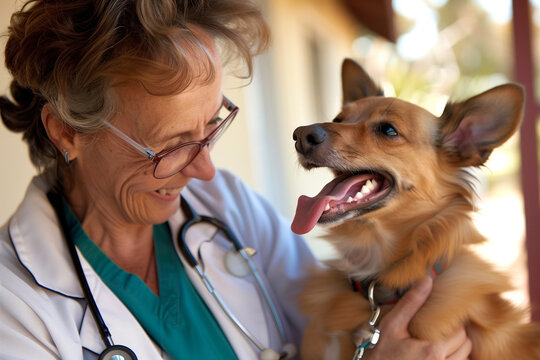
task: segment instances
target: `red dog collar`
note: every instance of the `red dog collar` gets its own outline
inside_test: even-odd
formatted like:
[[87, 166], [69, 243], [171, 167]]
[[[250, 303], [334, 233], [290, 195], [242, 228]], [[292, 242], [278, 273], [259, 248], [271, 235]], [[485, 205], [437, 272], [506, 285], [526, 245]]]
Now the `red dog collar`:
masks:
[[[411, 285], [401, 289], [394, 289], [383, 287], [377, 285], [374, 290], [374, 299], [376, 304], [381, 305], [388, 305], [395, 304], [409, 289]], [[368, 278], [363, 280], [359, 280], [351, 279], [351, 283], [354, 291], [359, 292], [365, 297], [368, 298], [368, 290], [370, 285], [374, 278]], [[435, 279], [443, 272], [446, 267], [445, 263], [438, 261], [427, 271], [427, 275], [434, 279]]]

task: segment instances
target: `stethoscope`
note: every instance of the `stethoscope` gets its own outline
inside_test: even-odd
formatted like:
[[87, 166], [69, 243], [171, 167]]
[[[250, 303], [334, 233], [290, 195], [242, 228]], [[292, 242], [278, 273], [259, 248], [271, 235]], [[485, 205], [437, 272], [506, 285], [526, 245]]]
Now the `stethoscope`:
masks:
[[92, 315], [96, 324], [101, 337], [105, 345], [105, 350], [99, 355], [98, 360], [137, 360], [137, 357], [131, 349], [122, 345], [115, 345], [112, 339], [112, 336], [101, 315], [87, 281], [73, 240], [70, 233], [64, 211], [64, 207], [62, 203], [62, 198], [57, 194], [49, 192], [48, 197], [56, 212], [66, 241], [69, 252], [77, 274], [77, 276]]
[[[187, 218], [186, 222], [181, 227], [177, 236], [178, 246], [186, 262], [195, 269], [204, 285], [224, 313], [244, 336], [244, 338], [256, 347], [259, 352], [259, 359], [264, 360], [290, 359], [296, 355], [296, 348], [294, 344], [286, 342], [284, 328], [276, 308], [262, 279], [258, 270], [251, 258], [255, 253], [254, 249], [243, 246], [234, 235], [228, 226], [218, 219], [203, 215], [198, 215], [182, 196], [180, 202], [183, 211]], [[186, 243], [186, 235], [189, 229], [195, 225], [204, 223], [209, 224], [217, 228], [217, 232], [221, 231], [234, 247], [234, 251], [229, 251], [225, 257], [225, 266], [231, 275], [239, 277], [244, 277], [251, 273], [255, 279], [257, 287], [262, 294], [265, 302], [271, 313], [282, 343], [282, 348], [279, 353], [273, 349], [264, 346], [238, 319], [230, 310], [217, 291], [205, 271], [200, 249], [197, 253], [198, 260], [194, 257]], [[92, 315], [95, 321], [101, 337], [105, 345], [105, 350], [99, 355], [98, 360], [137, 360], [135, 353], [128, 347], [121, 345], [114, 345], [112, 336], [101, 315], [86, 279], [75, 245], [68, 228], [61, 197], [57, 194], [49, 193], [48, 196], [58, 216], [76, 272], [80, 284]]]
[[[182, 196], [180, 202], [182, 210], [188, 219], [180, 228], [177, 238], [179, 248], [186, 262], [196, 271], [205, 287], [217, 303], [223, 312], [243, 335], [245, 339], [255, 346], [259, 352], [259, 359], [266, 360], [291, 359], [296, 355], [296, 345], [286, 342], [284, 328], [276, 307], [262, 278], [256, 266], [251, 258], [256, 252], [253, 248], [243, 246], [227, 225], [218, 219], [209, 216], [197, 214]], [[198, 261], [189, 249], [186, 240], [188, 230], [198, 224], [206, 223], [214, 226], [217, 230], [213, 237], [206, 241], [211, 241], [220, 230], [234, 247], [226, 253], [224, 261], [227, 272], [237, 277], [244, 277], [250, 274], [254, 277], [256, 285], [272, 315], [274, 323], [279, 333], [282, 345], [282, 349], [279, 353], [275, 350], [265, 346], [242, 324], [225, 303], [205, 271], [200, 246], [197, 252]]]

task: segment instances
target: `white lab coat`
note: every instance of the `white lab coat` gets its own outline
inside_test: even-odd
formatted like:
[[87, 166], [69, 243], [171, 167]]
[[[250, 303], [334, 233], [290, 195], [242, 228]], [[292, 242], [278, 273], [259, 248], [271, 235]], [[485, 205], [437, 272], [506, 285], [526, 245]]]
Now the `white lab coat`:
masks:
[[[46, 197], [47, 188], [42, 179], [36, 176], [29, 186], [23, 201], [8, 223], [0, 229], [0, 359], [96, 359], [104, 346], [81, 289], [53, 209]], [[284, 323], [287, 339], [298, 344], [306, 320], [298, 312], [295, 300], [307, 270], [316, 263], [302, 239], [290, 233], [288, 222], [276, 214], [267, 203], [230, 173], [219, 170], [214, 180], [207, 182], [193, 180], [182, 193], [189, 203], [198, 213], [214, 216], [225, 222], [245, 245], [254, 247], [259, 252], [253, 258], [261, 270]], [[270, 313], [250, 278], [236, 278], [225, 272], [222, 259], [230, 244], [218, 238], [213, 245], [201, 245], [206, 269], [235, 315], [264, 344], [278, 350], [282, 344]], [[127, 346], [135, 352], [139, 360], [169, 359], [151, 339], [129, 311], [100, 279], [86, 260], [80, 256], [84, 272], [98, 307], [112, 335], [114, 343]], [[240, 359], [257, 359], [257, 353], [219, 308], [202, 284], [196, 273], [184, 262], [185, 268], [194, 285], [214, 315]], [[192, 251], [195, 255], [199, 244], [210, 229], [201, 228], [188, 236]], [[178, 229], [184, 221], [184, 215], [179, 210], [169, 221], [175, 242]]]

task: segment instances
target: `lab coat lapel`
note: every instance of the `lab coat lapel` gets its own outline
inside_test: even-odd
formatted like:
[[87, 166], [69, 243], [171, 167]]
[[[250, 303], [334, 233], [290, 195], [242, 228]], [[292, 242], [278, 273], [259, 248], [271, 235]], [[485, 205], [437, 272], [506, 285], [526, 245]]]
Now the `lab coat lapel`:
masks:
[[56, 215], [46, 196], [47, 187], [41, 178], [35, 177], [28, 188], [24, 199], [9, 223], [9, 232], [15, 251], [20, 262], [29, 272], [39, 285], [50, 290], [72, 298], [84, 298], [78, 282], [77, 277], [61, 232]]
[[[29, 187], [23, 201], [10, 221], [9, 226], [9, 233], [18, 259], [33, 277], [38, 285], [52, 291], [71, 299], [83, 299], [84, 296], [55, 213], [46, 196], [48, 188], [41, 178], [35, 177]], [[100, 279], [86, 260], [77, 249], [85, 275], [98, 307], [112, 335], [114, 343], [130, 347], [137, 355], [139, 359], [162, 359], [161, 353], [129, 311], [112, 292]], [[88, 306], [86, 306], [80, 327], [80, 336], [81, 346], [88, 351], [97, 355], [102, 352], [105, 347]]]
[[[104, 284], [100, 277], [96, 274], [90, 264], [79, 254], [81, 259], [82, 267], [99, 310], [112, 336], [113, 344], [126, 346], [133, 350], [139, 359], [162, 359], [161, 351], [149, 337], [133, 315], [108, 287]], [[101, 353], [105, 347], [89, 307], [87, 307], [82, 321], [80, 334], [83, 347], [95, 353]]]

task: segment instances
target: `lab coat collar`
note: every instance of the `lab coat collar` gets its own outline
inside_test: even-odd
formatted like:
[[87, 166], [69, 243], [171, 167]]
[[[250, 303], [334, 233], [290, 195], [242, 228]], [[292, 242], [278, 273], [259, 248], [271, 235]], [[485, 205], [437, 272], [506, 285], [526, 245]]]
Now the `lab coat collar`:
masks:
[[65, 296], [82, 299], [84, 296], [80, 287], [73, 264], [70, 259], [67, 247], [64, 242], [64, 238], [56, 215], [52, 206], [48, 200], [46, 194], [49, 188], [43, 178], [38, 176], [34, 178], [28, 188], [23, 201], [9, 222], [9, 233], [16, 255], [21, 263], [40, 286]]

